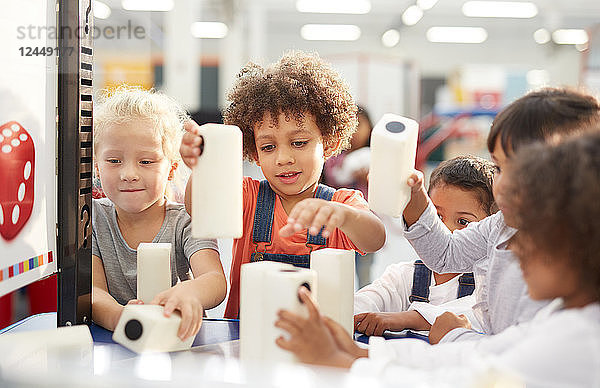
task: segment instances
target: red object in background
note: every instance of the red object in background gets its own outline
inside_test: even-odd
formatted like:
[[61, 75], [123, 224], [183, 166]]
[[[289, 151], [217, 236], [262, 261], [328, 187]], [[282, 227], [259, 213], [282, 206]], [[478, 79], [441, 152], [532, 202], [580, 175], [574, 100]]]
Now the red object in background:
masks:
[[34, 199], [35, 153], [34, 143], [29, 133], [17, 121], [11, 121], [0, 126], [0, 174], [0, 234], [5, 240], [10, 241], [16, 237], [30, 218], [32, 212]]
[[13, 307], [12, 298], [14, 293], [10, 293], [1, 297], [0, 298], [0, 329], [4, 328], [13, 323], [12, 313]]
[[[57, 311], [57, 275], [55, 274], [26, 286], [25, 290], [27, 295], [29, 308], [28, 315], [34, 315], [44, 313]], [[14, 296], [16, 291], [0, 297], [0, 330], [14, 323], [15, 319], [13, 316]]]
[[502, 101], [502, 93], [495, 91], [473, 91], [473, 97], [476, 105], [482, 109], [491, 110], [500, 109]]
[[57, 312], [57, 275], [55, 274], [46, 278], [33, 283], [27, 286], [27, 292], [29, 300], [30, 311], [30, 315], [32, 315], [49, 312]]

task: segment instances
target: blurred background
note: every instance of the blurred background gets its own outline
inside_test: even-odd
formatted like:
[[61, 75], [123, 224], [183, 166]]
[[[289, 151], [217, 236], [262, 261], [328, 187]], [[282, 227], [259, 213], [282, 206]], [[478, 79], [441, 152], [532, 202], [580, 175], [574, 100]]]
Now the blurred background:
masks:
[[[226, 94], [240, 68], [250, 60], [265, 65], [277, 60], [285, 50], [296, 49], [316, 52], [331, 63], [347, 79], [356, 100], [368, 114], [373, 125], [386, 111], [407, 116], [420, 122], [422, 128], [416, 166], [427, 173], [441, 161], [462, 154], [488, 157], [485, 140], [492, 119], [501, 108], [530, 90], [544, 86], [580, 86], [597, 95], [600, 90], [600, 0], [469, 1], [463, 0], [109, 0], [94, 1], [94, 86], [97, 91], [125, 83], [162, 90], [182, 102], [199, 123], [221, 121], [220, 110], [226, 103]], [[361, 275], [358, 284], [363, 285], [381, 274], [387, 265], [394, 262], [412, 260], [417, 256], [388, 219], [388, 243], [375, 256], [357, 263]], [[227, 274], [230, 261], [231, 241], [220, 241], [222, 259]], [[260, 169], [247, 163], [245, 174], [260, 178]], [[209, 312], [209, 316], [222, 316], [222, 307]]]

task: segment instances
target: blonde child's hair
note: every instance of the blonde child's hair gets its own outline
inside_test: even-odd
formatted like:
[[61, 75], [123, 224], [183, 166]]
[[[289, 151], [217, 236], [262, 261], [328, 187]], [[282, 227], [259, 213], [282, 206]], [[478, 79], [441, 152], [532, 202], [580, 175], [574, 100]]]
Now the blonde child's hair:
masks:
[[137, 121], [147, 121], [153, 124], [152, 128], [161, 139], [163, 151], [166, 157], [172, 162], [180, 161], [179, 147], [184, 130], [183, 124], [190, 117], [180, 104], [172, 98], [153, 89], [145, 90], [140, 87], [121, 85], [112, 91], [104, 90], [100, 96], [97, 106], [94, 111], [94, 133], [93, 138], [94, 154], [106, 129], [111, 126]]

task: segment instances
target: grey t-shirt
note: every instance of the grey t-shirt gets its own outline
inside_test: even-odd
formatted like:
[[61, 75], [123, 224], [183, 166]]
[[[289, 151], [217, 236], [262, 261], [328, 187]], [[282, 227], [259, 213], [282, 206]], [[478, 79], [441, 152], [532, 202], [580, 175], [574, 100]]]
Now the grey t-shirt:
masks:
[[[451, 233], [438, 217], [435, 207], [431, 203], [416, 223], [406, 230], [404, 235], [427, 266], [438, 273], [459, 272], [474, 272], [476, 287], [474, 294], [477, 299], [473, 309], [486, 334], [497, 334], [509, 326], [530, 320], [547, 302], [534, 301], [528, 295], [527, 288], [517, 259], [506, 247], [507, 243], [516, 231], [505, 224], [502, 213], [498, 212], [478, 222], [473, 222], [466, 228]], [[447, 336], [451, 334], [458, 335], [458, 332], [450, 332]]]
[[[129, 247], [122, 235], [118, 226], [114, 204], [108, 198], [92, 199], [92, 254], [98, 256], [102, 260], [107, 281], [108, 291], [120, 304], [125, 304], [132, 299], [136, 299], [137, 289], [137, 251]], [[182, 204], [167, 202], [166, 207], [165, 218], [159, 231], [152, 241], [154, 243], [172, 243], [171, 260], [172, 286], [176, 284], [178, 280], [187, 280], [190, 276], [190, 269], [189, 258], [197, 251], [203, 249], [218, 249], [216, 240], [205, 240], [193, 238], [191, 234], [191, 220], [189, 215]]]

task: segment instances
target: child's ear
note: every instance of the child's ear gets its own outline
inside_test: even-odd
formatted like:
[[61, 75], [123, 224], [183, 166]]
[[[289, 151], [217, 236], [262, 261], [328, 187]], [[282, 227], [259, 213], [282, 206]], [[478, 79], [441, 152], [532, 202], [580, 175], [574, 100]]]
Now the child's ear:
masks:
[[333, 155], [337, 152], [341, 145], [341, 139], [338, 139], [336, 142], [325, 147], [324, 152], [325, 159], [327, 159]]
[[261, 164], [260, 163], [257, 152], [255, 151], [252, 156], [252, 157], [254, 161], [257, 165], [258, 166], [260, 167]]
[[170, 173], [169, 171], [168, 181], [172, 181], [174, 178], [174, 174], [176, 170], [178, 167], [178, 162], [173, 162], [171, 166]]

